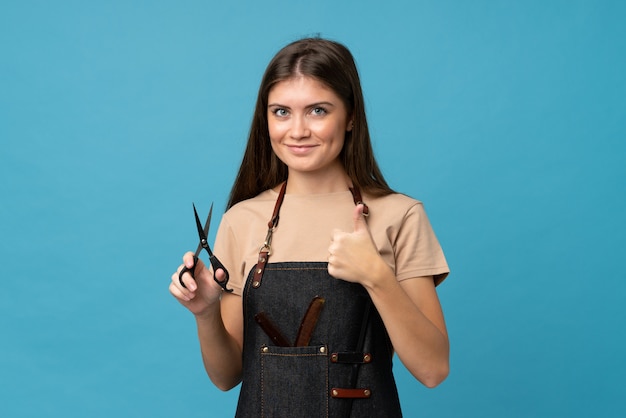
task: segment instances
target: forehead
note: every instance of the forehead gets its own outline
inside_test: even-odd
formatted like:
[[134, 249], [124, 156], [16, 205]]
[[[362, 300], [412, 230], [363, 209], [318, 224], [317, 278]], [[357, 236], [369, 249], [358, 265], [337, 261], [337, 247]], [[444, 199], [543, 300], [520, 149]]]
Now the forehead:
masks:
[[296, 76], [280, 81], [273, 85], [269, 92], [268, 99], [270, 103], [276, 100], [312, 100], [316, 101], [321, 99], [325, 100], [340, 101], [340, 100], [333, 90], [324, 83], [315, 78], [304, 76]]

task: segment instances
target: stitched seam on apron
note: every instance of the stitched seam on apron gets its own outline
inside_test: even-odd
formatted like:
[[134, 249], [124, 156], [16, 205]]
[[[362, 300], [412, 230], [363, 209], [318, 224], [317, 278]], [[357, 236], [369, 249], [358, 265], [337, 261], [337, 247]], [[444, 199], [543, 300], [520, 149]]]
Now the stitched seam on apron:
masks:
[[264, 363], [263, 356], [261, 356], [261, 377], [260, 381], [261, 385], [261, 418], [264, 418], [264, 368]]
[[327, 270], [327, 267], [322, 267], [316, 268], [318, 267], [306, 268], [299, 267], [287, 268], [272, 268], [266, 267], [266, 271], [284, 271], [297, 270], [301, 271], [306, 270]]
[[263, 353], [262, 356], [270, 356], [291, 357], [314, 357], [321, 356], [323, 357], [327, 355], [323, 354], [294, 354], [274, 353]]

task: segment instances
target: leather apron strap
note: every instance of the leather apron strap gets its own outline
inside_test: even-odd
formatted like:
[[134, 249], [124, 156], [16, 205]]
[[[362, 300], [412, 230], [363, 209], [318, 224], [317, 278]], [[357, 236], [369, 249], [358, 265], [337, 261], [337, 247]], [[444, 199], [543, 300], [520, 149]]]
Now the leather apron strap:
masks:
[[[252, 287], [256, 289], [261, 286], [263, 274], [271, 253], [271, 244], [273, 232], [278, 225], [280, 209], [284, 200], [286, 190], [287, 182], [286, 180], [281, 187], [274, 209], [272, 216], [268, 224], [268, 231], [264, 242], [260, 249], [258, 259], [253, 278]], [[369, 207], [364, 203], [358, 186], [354, 185], [353, 187], [348, 187], [353, 197], [355, 205], [364, 204], [363, 214], [365, 216], [369, 216]]]
[[252, 284], [253, 288], [258, 288], [261, 284], [262, 277], [271, 252], [271, 243], [273, 231], [277, 227], [279, 219], [279, 214], [284, 198], [287, 182], [285, 181], [280, 189], [278, 198], [277, 199], [272, 216], [268, 224], [268, 231], [264, 242], [260, 250], [257, 264], [256, 266]]

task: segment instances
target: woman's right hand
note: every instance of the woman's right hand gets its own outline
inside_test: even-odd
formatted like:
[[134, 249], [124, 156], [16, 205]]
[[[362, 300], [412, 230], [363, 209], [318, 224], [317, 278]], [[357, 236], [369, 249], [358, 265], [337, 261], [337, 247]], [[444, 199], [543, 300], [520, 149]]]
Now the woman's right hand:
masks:
[[180, 272], [185, 266], [189, 269], [193, 269], [194, 265], [194, 254], [188, 251], [183, 257], [183, 262], [172, 276], [169, 288], [171, 294], [184, 306], [196, 316], [201, 316], [209, 311], [212, 306], [219, 303], [222, 289], [213, 278], [213, 274], [216, 274], [218, 279], [225, 279], [225, 272], [220, 269], [213, 273], [199, 258], [194, 272], [195, 280], [189, 272], [183, 273], [182, 279], [186, 288], [181, 285], [179, 278]]
[[169, 288], [171, 294], [184, 306], [195, 315], [204, 366], [208, 375], [217, 387], [223, 390], [229, 390], [241, 382], [242, 368], [243, 324], [241, 301], [239, 296], [229, 292], [223, 292], [222, 288], [214, 279], [213, 273], [222, 281], [226, 279], [225, 271], [218, 268], [215, 272], [198, 258], [194, 273], [195, 281], [189, 272], [185, 272], [182, 277], [184, 287], [179, 280], [179, 276], [184, 267], [190, 269], [194, 268], [194, 253], [188, 252], [183, 257], [183, 263], [172, 276]]

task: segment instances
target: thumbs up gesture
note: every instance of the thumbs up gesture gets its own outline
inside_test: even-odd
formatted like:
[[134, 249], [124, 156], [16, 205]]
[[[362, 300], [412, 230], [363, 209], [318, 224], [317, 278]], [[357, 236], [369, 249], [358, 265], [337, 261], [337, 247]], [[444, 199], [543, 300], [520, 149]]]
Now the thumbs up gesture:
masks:
[[363, 203], [356, 206], [353, 214], [354, 224], [354, 230], [350, 232], [335, 230], [332, 235], [329, 248], [328, 271], [331, 276], [351, 282], [366, 284], [377, 278], [378, 274], [378, 269], [384, 267], [388, 268], [378, 251], [373, 240], [365, 217], [363, 213], [364, 208]]

